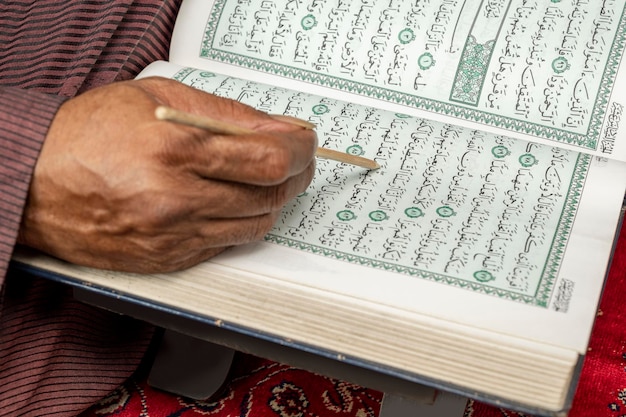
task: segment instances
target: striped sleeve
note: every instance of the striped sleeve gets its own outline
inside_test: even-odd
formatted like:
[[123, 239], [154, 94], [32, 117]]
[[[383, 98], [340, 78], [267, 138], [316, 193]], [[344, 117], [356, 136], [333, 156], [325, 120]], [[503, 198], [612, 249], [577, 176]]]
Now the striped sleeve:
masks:
[[14, 88], [0, 88], [0, 197], [0, 265], [0, 285], [2, 284], [16, 240], [33, 170], [49, 125], [63, 99], [57, 96], [51, 96], [31, 91], [26, 91]]
[[11, 278], [5, 284], [1, 304], [3, 313], [0, 318], [0, 416], [65, 417], [75, 416], [119, 386], [135, 371], [150, 343], [153, 329], [136, 320], [81, 303], [72, 297], [71, 289], [52, 281], [41, 279], [16, 271], [11, 271]]
[[74, 416], [123, 382], [138, 366], [151, 339], [153, 327], [77, 302], [66, 289], [53, 282], [31, 276], [6, 267], [16, 239], [33, 169], [49, 124], [64, 97], [73, 97], [89, 89], [133, 77], [152, 61], [167, 58], [171, 32], [181, 0], [19, 0], [0, 3], [0, 415], [21, 416]]
[[70, 0], [61, 2], [53, 0], [24, 0], [17, 2], [0, 2], [0, 85], [34, 89], [42, 92], [72, 97], [91, 88], [116, 81], [134, 78], [145, 66], [156, 60], [166, 60], [168, 56], [170, 36], [181, 0]]

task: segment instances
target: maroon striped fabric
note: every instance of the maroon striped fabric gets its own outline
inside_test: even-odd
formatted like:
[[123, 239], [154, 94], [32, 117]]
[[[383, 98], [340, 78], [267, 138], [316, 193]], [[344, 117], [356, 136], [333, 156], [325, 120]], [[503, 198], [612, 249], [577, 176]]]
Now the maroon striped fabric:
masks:
[[0, 88], [0, 239], [0, 286], [3, 282], [16, 237], [24, 203], [28, 190], [32, 169], [36, 161], [40, 148], [42, 140], [45, 136], [50, 119], [62, 101], [61, 97], [46, 97], [30, 91], [26, 91], [15, 88]]
[[166, 58], [171, 30], [179, 4], [179, 0], [160, 1], [156, 0], [71, 0], [62, 2], [27, 0], [19, 2], [0, 2], [0, 71], [2, 85], [33, 89], [41, 92], [70, 97], [91, 87], [108, 83], [115, 80], [132, 78], [144, 67], [154, 60]]
[[50, 123], [61, 102], [93, 87], [133, 77], [151, 61], [167, 58], [169, 39], [180, 0], [67, 0], [23, 0], [0, 2], [0, 283], [2, 290], [0, 297], [0, 416], [74, 416], [117, 386], [134, 371], [150, 341], [152, 330], [134, 321], [75, 302], [65, 289], [51, 282], [21, 274], [7, 267], [15, 242], [33, 168]]

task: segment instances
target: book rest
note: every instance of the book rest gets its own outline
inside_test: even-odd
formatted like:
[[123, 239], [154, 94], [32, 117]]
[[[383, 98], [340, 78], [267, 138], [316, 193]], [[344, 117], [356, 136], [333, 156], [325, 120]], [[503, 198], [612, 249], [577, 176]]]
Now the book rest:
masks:
[[94, 288], [85, 288], [74, 286], [74, 296], [81, 301], [102, 308], [149, 322], [165, 329], [164, 335], [149, 376], [148, 382], [153, 387], [176, 394], [199, 400], [206, 399], [219, 389], [226, 379], [236, 350], [353, 383], [383, 392], [384, 394], [379, 417], [461, 417], [465, 408], [466, 398], [460, 395], [439, 391], [423, 384], [320, 355], [312, 350], [308, 351], [293, 347], [285, 343], [264, 339], [252, 334], [209, 324], [191, 315], [152, 304], [148, 301], [127, 300], [116, 293]]

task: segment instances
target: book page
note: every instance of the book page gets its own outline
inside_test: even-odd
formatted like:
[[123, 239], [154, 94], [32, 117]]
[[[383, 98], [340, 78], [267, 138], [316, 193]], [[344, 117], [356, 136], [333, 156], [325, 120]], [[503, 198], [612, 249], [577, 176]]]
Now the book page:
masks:
[[313, 0], [267, 0], [256, 2], [245, 0], [185, 0], [173, 38], [171, 60], [178, 64], [210, 69], [244, 78], [383, 108], [396, 112], [437, 119], [470, 127], [529, 140], [555, 144], [572, 149], [626, 160], [626, 142], [622, 120], [626, 93], [626, 76], [620, 66], [626, 39], [625, 0], [584, 1], [494, 0], [395, 1], [383, 2], [368, 0], [328, 2]]
[[285, 207], [283, 214], [263, 243], [239, 247], [211, 261], [303, 284], [453, 321], [461, 320], [498, 331], [584, 351], [601, 290], [624, 195], [625, 163], [444, 123], [268, 85], [211, 72], [159, 62], [149, 67], [142, 75], [164, 75], [213, 94], [237, 100], [267, 112], [305, 118], [316, 123], [321, 145], [378, 160], [382, 168], [372, 171], [318, 158], [315, 178], [309, 188]]

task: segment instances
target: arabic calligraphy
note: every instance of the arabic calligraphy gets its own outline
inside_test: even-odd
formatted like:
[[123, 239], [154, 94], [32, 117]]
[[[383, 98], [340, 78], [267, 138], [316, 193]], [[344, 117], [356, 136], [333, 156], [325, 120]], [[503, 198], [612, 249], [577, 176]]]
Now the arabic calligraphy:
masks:
[[564, 249], [589, 159], [577, 153], [376, 109], [202, 71], [188, 69], [179, 73], [176, 79], [206, 91], [238, 100], [271, 113], [286, 114], [315, 122], [321, 145], [375, 159], [382, 166], [379, 170], [369, 171], [327, 160], [318, 160], [315, 178], [309, 189], [285, 207], [283, 214], [268, 236], [267, 240], [323, 255], [523, 301], [543, 306], [549, 292]]
[[466, 118], [592, 149], [599, 147], [601, 121], [607, 111], [607, 98], [614, 83], [615, 72], [626, 41], [626, 16], [623, 0], [603, 0], [544, 1], [536, 0], [459, 0], [379, 1], [369, 0], [324, 2], [317, 0], [265, 0], [251, 8], [249, 0], [216, 0], [206, 29], [201, 56], [380, 99]]

